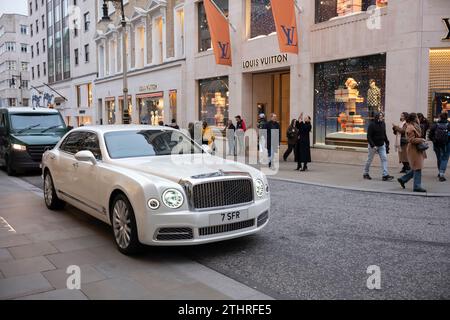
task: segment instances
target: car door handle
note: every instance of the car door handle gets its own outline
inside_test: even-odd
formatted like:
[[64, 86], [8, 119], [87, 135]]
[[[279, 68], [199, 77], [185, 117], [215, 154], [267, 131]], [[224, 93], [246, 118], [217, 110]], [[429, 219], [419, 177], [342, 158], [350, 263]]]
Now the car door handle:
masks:
[[76, 162], [72, 164], [74, 168], [78, 168], [78, 163]]

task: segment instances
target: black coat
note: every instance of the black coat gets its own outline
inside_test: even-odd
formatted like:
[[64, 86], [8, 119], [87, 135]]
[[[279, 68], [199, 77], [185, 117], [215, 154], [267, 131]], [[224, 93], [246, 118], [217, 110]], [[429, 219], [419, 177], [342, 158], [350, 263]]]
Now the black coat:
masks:
[[299, 163], [306, 163], [311, 162], [310, 141], [310, 133], [312, 129], [311, 123], [301, 122], [297, 122], [296, 126], [298, 130], [298, 138], [296, 146], [296, 158], [295, 160]]
[[[271, 150], [272, 146], [272, 133], [274, 135], [273, 138], [274, 139], [276, 139], [276, 135], [278, 138], [278, 146], [281, 140], [281, 136], [279, 130], [280, 130], [280, 126], [278, 122], [270, 121], [268, 121], [265, 125], [266, 133], [266, 137], [267, 149], [270, 150]], [[276, 143], [276, 140], [273, 142]], [[271, 131], [274, 130], [276, 131]]]
[[384, 122], [382, 121], [376, 121], [374, 120], [369, 124], [367, 132], [367, 139], [369, 144], [372, 148], [376, 146], [377, 147], [382, 147], [385, 143], [387, 147], [389, 146], [389, 142], [387, 138], [386, 131], [386, 127]]

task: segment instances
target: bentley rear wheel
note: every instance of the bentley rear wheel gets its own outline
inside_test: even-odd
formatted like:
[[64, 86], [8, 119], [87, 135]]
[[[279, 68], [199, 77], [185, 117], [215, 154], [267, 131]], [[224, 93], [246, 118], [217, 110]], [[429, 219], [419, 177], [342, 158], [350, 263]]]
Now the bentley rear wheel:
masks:
[[138, 253], [142, 248], [142, 246], [138, 239], [136, 222], [133, 209], [129, 201], [126, 196], [122, 194], [118, 194], [114, 199], [111, 206], [112, 210], [111, 216], [114, 238], [119, 251], [126, 255]]

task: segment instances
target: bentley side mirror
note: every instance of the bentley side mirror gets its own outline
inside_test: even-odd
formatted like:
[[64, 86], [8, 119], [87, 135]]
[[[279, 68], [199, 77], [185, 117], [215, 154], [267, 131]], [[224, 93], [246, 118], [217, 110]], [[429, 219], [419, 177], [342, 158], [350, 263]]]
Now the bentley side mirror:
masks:
[[91, 151], [87, 150], [83, 150], [78, 152], [75, 154], [75, 159], [79, 161], [90, 162], [94, 165], [98, 162], [97, 161], [95, 157]]

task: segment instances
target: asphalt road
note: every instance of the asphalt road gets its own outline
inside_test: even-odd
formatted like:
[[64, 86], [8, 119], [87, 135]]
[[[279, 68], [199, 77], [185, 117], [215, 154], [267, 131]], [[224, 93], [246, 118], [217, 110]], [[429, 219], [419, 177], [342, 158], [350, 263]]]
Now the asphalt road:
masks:
[[[283, 299], [450, 299], [450, 199], [395, 195], [349, 191], [271, 180], [272, 199], [271, 222], [260, 234], [225, 242], [186, 248], [149, 248], [148, 254], [185, 255], [207, 266], [276, 298]], [[367, 268], [372, 265], [380, 266], [381, 273], [381, 290], [369, 290], [366, 285]], [[38, 176], [22, 176], [21, 178], [39, 187], [43, 184]]]

